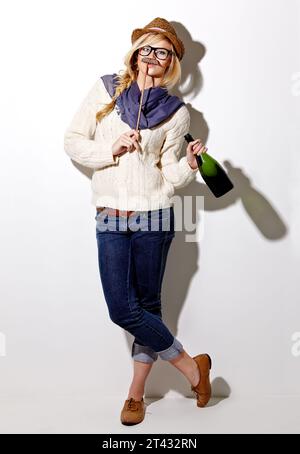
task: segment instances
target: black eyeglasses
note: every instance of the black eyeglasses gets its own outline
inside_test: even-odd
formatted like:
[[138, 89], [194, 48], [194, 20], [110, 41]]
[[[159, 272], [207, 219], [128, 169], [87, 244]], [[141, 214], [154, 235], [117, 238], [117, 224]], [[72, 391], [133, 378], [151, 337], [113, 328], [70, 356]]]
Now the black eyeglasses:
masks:
[[141, 56], [148, 56], [151, 52], [153, 50], [156, 57], [161, 60], [164, 60], [168, 58], [169, 54], [173, 54], [175, 53], [171, 50], [170, 50], [163, 48], [155, 48], [149, 45], [148, 45], [140, 48], [139, 51], [138, 51]]

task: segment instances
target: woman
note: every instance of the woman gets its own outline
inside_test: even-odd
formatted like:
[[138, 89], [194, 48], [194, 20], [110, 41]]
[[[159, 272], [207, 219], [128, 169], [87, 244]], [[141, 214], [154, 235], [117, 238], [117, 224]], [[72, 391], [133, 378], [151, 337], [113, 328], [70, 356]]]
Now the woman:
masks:
[[[210, 399], [211, 391], [209, 376], [211, 360], [208, 354], [202, 354], [192, 357], [186, 352], [178, 339], [174, 337], [162, 320], [161, 305], [161, 288], [168, 252], [174, 236], [174, 211], [170, 201], [175, 189], [188, 185], [195, 177], [198, 169], [196, 155], [207, 151], [199, 139], [188, 143], [185, 156], [179, 158], [185, 134], [189, 132], [190, 116], [185, 103], [176, 96], [171, 96], [167, 91], [181, 79], [180, 65], [185, 49], [171, 24], [163, 18], [156, 18], [143, 28], [134, 30], [131, 37], [132, 47], [125, 58], [126, 69], [123, 75], [110, 74], [101, 76], [94, 85], [73, 118], [65, 134], [64, 148], [67, 154], [78, 163], [94, 169], [92, 184], [93, 195], [92, 202], [96, 207], [96, 232], [100, 276], [110, 319], [134, 336], [131, 355], [134, 361], [134, 374], [121, 414], [121, 423], [126, 424], [137, 424], [144, 419], [145, 411], [144, 394], [145, 382], [153, 364], [159, 356], [174, 366], [185, 375], [197, 397], [197, 406], [204, 407]], [[141, 93], [145, 75], [145, 81], [142, 108], [139, 113]], [[140, 132], [135, 131], [138, 115]], [[152, 63], [148, 65], [145, 58]]]

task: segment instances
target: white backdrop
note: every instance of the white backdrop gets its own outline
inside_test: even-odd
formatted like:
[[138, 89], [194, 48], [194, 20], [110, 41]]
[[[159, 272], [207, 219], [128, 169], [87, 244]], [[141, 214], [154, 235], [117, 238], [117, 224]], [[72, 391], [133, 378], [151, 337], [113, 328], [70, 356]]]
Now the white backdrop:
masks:
[[[1, 204], [2, 210], [1, 261], [1, 354], [0, 358], [1, 396], [77, 395], [87, 393], [125, 398], [132, 376], [131, 347], [132, 337], [110, 321], [103, 294], [98, 269], [94, 209], [91, 203], [90, 170], [73, 164], [63, 150], [64, 130], [88, 90], [100, 75], [124, 70], [123, 58], [129, 48], [131, 32], [159, 16], [170, 20], [185, 43], [186, 53], [182, 62], [182, 82], [174, 94], [181, 94], [190, 109], [192, 119], [191, 132], [194, 138], [203, 137], [210, 153], [226, 168], [235, 185], [235, 190], [218, 200], [210, 193], [199, 174], [195, 183], [176, 193], [182, 195], [204, 195], [204, 209], [197, 213], [199, 227], [205, 231], [199, 242], [186, 242], [183, 234], [178, 232], [170, 250], [163, 286], [163, 306], [165, 322], [192, 356], [208, 350], [214, 361], [212, 375], [215, 395], [299, 395], [300, 369], [300, 303], [299, 299], [300, 229], [300, 157], [300, 35], [300, 2], [296, 0], [236, 0], [172, 1], [144, 3], [132, 0], [126, 9], [121, 1], [114, 6], [98, 1], [31, 2], [12, 1], [7, 3], [1, 16], [2, 67], [1, 76]], [[189, 386], [184, 377], [168, 363], [158, 360], [149, 376], [146, 389], [148, 396], [189, 394]]]

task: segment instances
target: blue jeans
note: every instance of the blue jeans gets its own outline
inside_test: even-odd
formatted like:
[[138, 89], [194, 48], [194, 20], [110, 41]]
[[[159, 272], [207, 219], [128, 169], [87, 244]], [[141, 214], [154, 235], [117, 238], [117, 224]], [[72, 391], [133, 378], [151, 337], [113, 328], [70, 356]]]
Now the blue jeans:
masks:
[[103, 291], [111, 320], [134, 336], [131, 353], [133, 360], [149, 363], [156, 361], [159, 355], [162, 360], [172, 360], [183, 351], [183, 346], [172, 334], [162, 320], [161, 301], [161, 290], [168, 252], [172, 241], [175, 235], [174, 224], [174, 211], [172, 207], [146, 211], [136, 211], [128, 217], [124, 216], [116, 216], [105, 213], [105, 209], [96, 215], [96, 233], [98, 252], [98, 262]]

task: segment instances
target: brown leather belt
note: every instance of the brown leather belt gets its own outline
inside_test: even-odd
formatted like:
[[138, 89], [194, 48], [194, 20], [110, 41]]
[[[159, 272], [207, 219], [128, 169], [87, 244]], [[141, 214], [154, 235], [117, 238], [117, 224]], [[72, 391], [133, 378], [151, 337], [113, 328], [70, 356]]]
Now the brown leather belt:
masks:
[[96, 207], [97, 213], [101, 212], [105, 210], [105, 214], [106, 213], [113, 216], [118, 216], [129, 217], [132, 213], [136, 213], [135, 212], [134, 210], [120, 210], [115, 208], [105, 207]]

